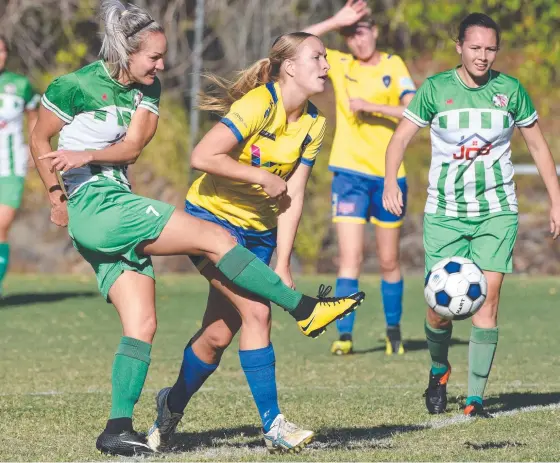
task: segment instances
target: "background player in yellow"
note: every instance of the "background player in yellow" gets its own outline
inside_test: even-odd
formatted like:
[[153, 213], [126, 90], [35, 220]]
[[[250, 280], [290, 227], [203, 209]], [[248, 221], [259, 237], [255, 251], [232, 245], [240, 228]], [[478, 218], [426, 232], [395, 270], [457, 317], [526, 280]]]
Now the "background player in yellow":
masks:
[[[304, 29], [318, 36], [337, 29], [344, 37], [351, 54], [329, 49], [327, 54], [330, 67], [329, 76], [334, 88], [336, 103], [336, 130], [328, 168], [333, 172], [332, 193], [332, 213], [338, 236], [339, 254], [339, 267], [336, 288], [336, 296], [356, 293], [363, 257], [365, 225], [370, 220], [376, 227], [376, 245], [381, 275], [381, 292], [387, 327], [386, 354], [404, 353], [400, 330], [402, 310], [403, 282], [399, 264], [399, 250], [400, 228], [404, 214], [396, 216], [382, 208], [382, 199], [385, 170], [385, 150], [402, 114], [414, 95], [416, 88], [405, 65], [400, 57], [377, 50], [378, 29], [373, 20], [366, 2], [362, 0], [348, 0], [345, 6], [329, 19]], [[340, 338], [330, 347], [333, 354], [347, 354], [352, 352], [352, 335], [355, 313], [337, 322]], [[406, 203], [407, 190], [404, 167], [400, 167], [398, 179]]]
[[[186, 211], [195, 217], [218, 224], [268, 266], [273, 253], [277, 249], [276, 273], [288, 287], [294, 287], [290, 269], [290, 257], [302, 212], [305, 188], [325, 134], [325, 119], [307, 98], [323, 91], [329, 67], [325, 57], [325, 48], [318, 38], [307, 33], [297, 32], [280, 36], [273, 44], [269, 58], [261, 60], [240, 74], [234, 83], [210, 76], [222, 93], [203, 96], [201, 108], [224, 115], [220, 122], [205, 136], [192, 153], [191, 162], [193, 167], [206, 173], [191, 186], [186, 199]], [[178, 378], [173, 387], [161, 389], [157, 399], [158, 416], [147, 440], [153, 448], [159, 450], [167, 447], [191, 397], [217, 368], [224, 351], [239, 330], [239, 358], [261, 418], [266, 446], [272, 451], [299, 451], [312, 439], [313, 433], [288, 422], [280, 412], [276, 386], [274, 349], [270, 340], [271, 316], [270, 303], [224, 283], [215, 267], [206, 259], [192, 256], [193, 261], [210, 282], [210, 291], [202, 327], [187, 344]], [[354, 295], [357, 301], [363, 296]]]

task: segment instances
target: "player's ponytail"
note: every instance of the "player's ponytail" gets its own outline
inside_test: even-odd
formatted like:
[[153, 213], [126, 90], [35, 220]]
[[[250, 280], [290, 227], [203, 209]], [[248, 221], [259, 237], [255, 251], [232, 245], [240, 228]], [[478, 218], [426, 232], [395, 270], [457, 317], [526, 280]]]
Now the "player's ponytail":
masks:
[[268, 58], [261, 59], [248, 68], [237, 73], [237, 78], [232, 81], [210, 74], [204, 74], [211, 84], [210, 92], [204, 92], [199, 95], [199, 109], [210, 111], [223, 115], [227, 113], [234, 102], [256, 87], [279, 79], [284, 61], [295, 57], [300, 44], [306, 39], [314, 35], [304, 32], [296, 32], [282, 35], [274, 41]]
[[146, 34], [154, 32], [164, 32], [162, 27], [144, 10], [131, 4], [125, 6], [118, 0], [104, 0], [101, 5], [101, 18], [105, 27], [100, 55], [107, 64], [110, 73], [113, 78], [118, 78], [121, 71], [128, 72], [128, 65], [130, 56], [139, 51]]

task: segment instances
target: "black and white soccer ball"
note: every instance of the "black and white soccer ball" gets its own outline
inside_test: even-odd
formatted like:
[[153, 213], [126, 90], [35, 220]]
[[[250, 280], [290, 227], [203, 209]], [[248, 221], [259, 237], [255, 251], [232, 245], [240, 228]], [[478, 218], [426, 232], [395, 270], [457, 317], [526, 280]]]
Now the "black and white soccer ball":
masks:
[[459, 320], [468, 318], [478, 311], [485, 301], [487, 294], [487, 281], [480, 267], [468, 258], [456, 257], [446, 258], [436, 263], [428, 273], [425, 279], [424, 293], [426, 301], [431, 308], [443, 318]]

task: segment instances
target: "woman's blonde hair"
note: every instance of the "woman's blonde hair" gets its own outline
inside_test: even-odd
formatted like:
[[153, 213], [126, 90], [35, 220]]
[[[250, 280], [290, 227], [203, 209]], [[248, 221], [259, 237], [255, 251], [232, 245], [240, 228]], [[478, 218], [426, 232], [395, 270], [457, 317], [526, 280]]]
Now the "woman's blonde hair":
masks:
[[305, 32], [294, 32], [281, 35], [275, 40], [271, 48], [268, 58], [261, 59], [248, 68], [237, 73], [237, 78], [233, 81], [211, 74], [205, 74], [204, 77], [209, 80], [214, 88], [209, 92], [202, 92], [199, 96], [199, 109], [215, 112], [222, 115], [227, 113], [233, 103], [254, 88], [272, 81], [277, 81], [280, 75], [281, 66], [286, 59], [293, 59], [296, 55], [299, 47], [303, 41], [310, 37], [317, 37]]
[[101, 16], [105, 27], [100, 55], [107, 64], [112, 77], [116, 79], [122, 71], [128, 72], [128, 64], [130, 56], [140, 50], [146, 33], [157, 32], [164, 32], [162, 27], [144, 10], [131, 4], [125, 6], [118, 0], [104, 0], [101, 5]]

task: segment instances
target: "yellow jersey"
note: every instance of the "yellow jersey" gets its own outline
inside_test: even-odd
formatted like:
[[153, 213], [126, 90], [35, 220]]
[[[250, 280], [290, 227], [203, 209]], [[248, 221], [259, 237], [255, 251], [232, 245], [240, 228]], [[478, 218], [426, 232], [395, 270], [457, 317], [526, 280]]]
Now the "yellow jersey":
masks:
[[[296, 122], [288, 123], [279, 84], [271, 82], [250, 91], [232, 105], [228, 114], [220, 121], [231, 129], [240, 144], [229, 155], [239, 162], [266, 170], [281, 177], [286, 180], [300, 163], [313, 167], [324, 137], [326, 122], [324, 117], [311, 102], [307, 103], [302, 115]], [[278, 204], [265, 193], [260, 185], [240, 182], [209, 174], [204, 174], [194, 182], [187, 195], [187, 201], [204, 209], [235, 226], [258, 231], [270, 230], [277, 226]]]
[[[329, 76], [334, 88], [336, 103], [336, 129], [329, 164], [329, 170], [351, 173], [366, 176], [385, 177], [385, 155], [386, 149], [398, 122], [396, 118], [373, 113], [354, 114], [350, 109], [348, 99], [359, 98], [371, 103], [398, 106], [403, 96], [417, 90], [406, 66], [399, 56], [382, 53], [380, 63], [374, 66], [363, 65], [350, 54], [328, 49], [326, 54], [330, 67]], [[402, 164], [397, 176], [404, 177], [406, 173]]]

